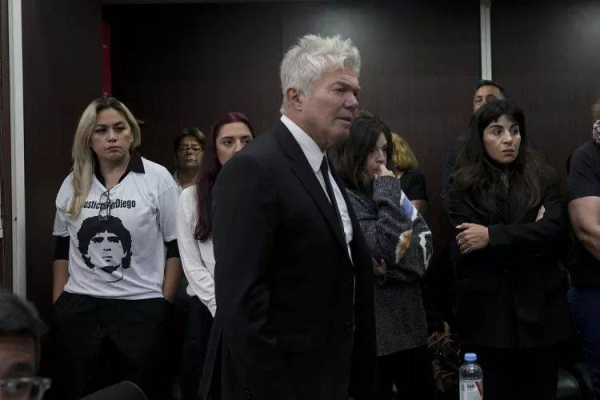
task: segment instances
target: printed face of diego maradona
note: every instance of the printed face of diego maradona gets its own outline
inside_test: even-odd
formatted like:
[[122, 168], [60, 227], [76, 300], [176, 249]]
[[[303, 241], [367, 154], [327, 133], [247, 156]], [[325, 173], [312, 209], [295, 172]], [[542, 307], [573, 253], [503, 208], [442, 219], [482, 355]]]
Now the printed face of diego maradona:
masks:
[[125, 254], [121, 241], [116, 234], [105, 231], [99, 233], [92, 237], [88, 249], [88, 256], [92, 264], [105, 272], [110, 274], [122, 266], [122, 262]]

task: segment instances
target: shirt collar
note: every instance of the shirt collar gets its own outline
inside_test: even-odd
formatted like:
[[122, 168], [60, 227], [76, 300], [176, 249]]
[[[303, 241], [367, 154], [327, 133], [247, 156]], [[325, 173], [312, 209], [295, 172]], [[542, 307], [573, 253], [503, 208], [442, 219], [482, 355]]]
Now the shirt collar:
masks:
[[322, 163], [325, 152], [321, 150], [314, 140], [294, 122], [283, 114], [280, 121], [286, 126], [300, 146], [314, 173], [318, 172]]
[[[145, 174], [142, 157], [134, 149], [131, 153], [131, 157], [127, 167], [124, 173], [119, 180], [120, 183], [130, 172]], [[92, 152], [94, 160], [94, 173], [96, 177], [100, 183], [105, 184], [105, 180], [100, 171], [99, 161], [96, 155]]]

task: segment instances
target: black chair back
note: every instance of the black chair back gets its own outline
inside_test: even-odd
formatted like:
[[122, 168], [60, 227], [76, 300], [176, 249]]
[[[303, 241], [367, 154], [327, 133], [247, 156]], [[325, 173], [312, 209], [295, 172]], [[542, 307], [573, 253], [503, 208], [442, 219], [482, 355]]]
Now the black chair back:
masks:
[[147, 398], [141, 389], [134, 383], [128, 381], [124, 381], [108, 387], [80, 399], [81, 400], [147, 400]]

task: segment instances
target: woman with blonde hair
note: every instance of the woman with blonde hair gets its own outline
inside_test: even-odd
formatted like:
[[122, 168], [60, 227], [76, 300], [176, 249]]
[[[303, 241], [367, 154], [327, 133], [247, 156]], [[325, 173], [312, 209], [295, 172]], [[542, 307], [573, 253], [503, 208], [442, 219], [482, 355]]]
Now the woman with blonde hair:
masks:
[[84, 111], [79, 121], [73, 144], [73, 169], [64, 181], [56, 197], [56, 213], [53, 234], [57, 238], [54, 261], [52, 333], [56, 341], [57, 358], [56, 385], [64, 390], [57, 398], [76, 399], [119, 381], [128, 380], [138, 384], [150, 399], [168, 399], [170, 389], [165, 367], [168, 325], [172, 309], [170, 301], [174, 297], [181, 275], [181, 267], [176, 239], [175, 219], [178, 197], [175, 182], [165, 168], [140, 156], [134, 149], [140, 144], [141, 134], [136, 120], [124, 104], [113, 97], [95, 99]]
[[423, 214], [426, 210], [428, 205], [428, 199], [425, 178], [423, 174], [417, 171], [418, 163], [416, 156], [406, 141], [399, 135], [399, 134], [391, 132], [393, 147], [391, 159], [394, 174], [401, 182], [402, 190], [419, 212]]

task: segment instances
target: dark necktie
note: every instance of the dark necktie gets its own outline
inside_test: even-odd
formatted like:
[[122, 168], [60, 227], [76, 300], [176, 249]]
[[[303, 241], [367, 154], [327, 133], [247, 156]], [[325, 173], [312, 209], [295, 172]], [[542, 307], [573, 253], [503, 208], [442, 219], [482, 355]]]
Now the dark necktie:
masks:
[[324, 181], [327, 194], [330, 200], [331, 205], [333, 208], [337, 219], [342, 233], [345, 237], [345, 233], [341, 217], [334, 192], [332, 186], [331, 182], [329, 178], [329, 170], [327, 157], [323, 155], [323, 160], [321, 164], [320, 168]]

